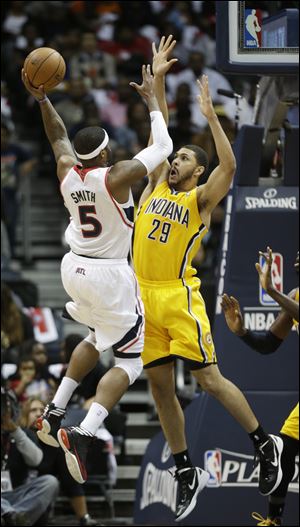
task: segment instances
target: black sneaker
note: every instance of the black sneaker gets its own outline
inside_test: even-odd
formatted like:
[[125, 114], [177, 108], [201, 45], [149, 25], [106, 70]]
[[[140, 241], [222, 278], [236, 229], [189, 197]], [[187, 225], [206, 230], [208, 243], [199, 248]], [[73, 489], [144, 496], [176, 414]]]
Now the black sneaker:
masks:
[[59, 429], [61, 425], [61, 422], [65, 414], [66, 410], [56, 407], [53, 403], [49, 403], [45, 408], [43, 415], [36, 420], [36, 425], [38, 429], [37, 434], [40, 440], [46, 444], [58, 448], [59, 444], [56, 438]]
[[176, 509], [176, 517], [175, 521], [180, 521], [187, 517], [192, 511], [196, 505], [197, 497], [200, 492], [204, 489], [209, 479], [209, 473], [198, 467], [194, 467], [192, 468], [184, 468], [176, 471], [174, 476], [178, 482], [177, 506]]
[[78, 426], [79, 427], [68, 427], [59, 429], [57, 435], [59, 443], [65, 453], [66, 463], [69, 471], [73, 478], [79, 483], [84, 483], [87, 479], [87, 472], [85, 466], [88, 449], [94, 437], [91, 433]]
[[269, 435], [269, 440], [257, 448], [256, 453], [256, 459], [260, 465], [259, 486], [259, 490], [262, 495], [268, 495], [277, 489], [282, 479], [281, 456], [283, 449], [283, 441], [280, 437], [273, 435]]
[[97, 521], [91, 518], [92, 517], [88, 514], [85, 514], [79, 521], [79, 525], [82, 526], [94, 526], [98, 525]]

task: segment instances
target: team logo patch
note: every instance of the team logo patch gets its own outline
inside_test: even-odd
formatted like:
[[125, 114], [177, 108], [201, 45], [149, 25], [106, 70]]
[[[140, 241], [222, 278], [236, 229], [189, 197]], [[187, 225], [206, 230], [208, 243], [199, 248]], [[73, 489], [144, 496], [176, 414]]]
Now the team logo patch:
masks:
[[209, 345], [211, 345], [213, 341], [212, 338], [212, 336], [210, 332], [209, 332], [205, 334], [205, 342]]

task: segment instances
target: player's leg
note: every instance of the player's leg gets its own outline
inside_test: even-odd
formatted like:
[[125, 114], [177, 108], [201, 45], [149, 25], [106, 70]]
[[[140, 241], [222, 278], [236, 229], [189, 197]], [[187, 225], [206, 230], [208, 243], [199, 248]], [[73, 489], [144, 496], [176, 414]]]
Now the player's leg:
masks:
[[[269, 496], [268, 503], [268, 516], [266, 521], [272, 522], [271, 525], [281, 525], [281, 520], [284, 510], [287, 493], [289, 484], [292, 480], [295, 472], [295, 459], [299, 451], [299, 402], [289, 415], [284, 424], [280, 432], [280, 435], [284, 444], [281, 461], [283, 476], [280, 484], [274, 492]], [[254, 519], [257, 519], [257, 513], [254, 513]]]
[[249, 434], [258, 428], [259, 424], [245, 397], [236, 385], [221, 375], [218, 366], [215, 364], [211, 364], [206, 367], [192, 372], [202, 389], [219, 400], [222, 404]]
[[187, 517], [192, 511], [196, 504], [197, 496], [205, 486], [209, 478], [208, 473], [200, 468], [193, 465], [188, 452], [185, 434], [185, 423], [184, 414], [175, 392], [175, 384], [174, 367], [173, 361], [166, 364], [146, 369], [152, 392], [155, 402], [160, 421], [164, 434], [174, 458], [176, 466], [175, 476], [178, 482], [178, 494], [176, 512], [176, 520], [180, 521]]
[[222, 376], [216, 364], [213, 364], [198, 370], [194, 370], [193, 374], [203, 389], [218, 400], [229, 412], [246, 431], [253, 442], [256, 452], [256, 456], [260, 464], [260, 470], [259, 487], [260, 491], [263, 495], [267, 495], [274, 491], [280, 483], [282, 476], [282, 471], [280, 462], [283, 445], [281, 437], [267, 435], [259, 423], [242, 392], [230, 381]]
[[81, 380], [94, 368], [99, 358], [99, 353], [95, 347], [96, 341], [94, 336], [94, 332], [90, 330], [89, 336], [77, 345], [72, 354], [66, 373], [59, 386], [52, 401], [46, 406], [42, 416], [37, 420], [38, 436], [41, 441], [51, 446], [60, 447], [56, 437], [65, 413], [66, 407], [69, 401]]
[[[84, 420], [76, 427], [61, 428], [57, 434], [58, 440], [65, 453], [67, 465], [71, 474], [78, 483], [83, 483], [87, 477], [85, 466], [86, 457], [89, 446], [93, 438], [110, 411], [126, 391], [129, 385], [133, 384], [141, 373], [143, 366], [141, 356], [144, 343], [144, 320], [142, 307], [136, 286], [135, 278], [126, 260], [124, 264], [112, 263], [108, 265], [100, 262], [96, 277], [96, 283], [101, 279], [102, 288], [101, 295], [95, 286], [89, 291], [92, 304], [91, 314], [95, 324], [96, 348], [101, 352], [112, 346], [115, 356], [115, 366], [108, 371], [101, 379], [98, 384], [94, 402], [92, 403]], [[118, 289], [114, 286], [118, 282]]]
[[[187, 447], [185, 435], [185, 424], [184, 415], [181, 407], [175, 392], [175, 385], [174, 364], [173, 359], [171, 362], [158, 366], [146, 369], [147, 376], [149, 380], [152, 393], [156, 406], [162, 428], [166, 439], [173, 455], [187, 451]], [[186, 462], [182, 459], [182, 467]], [[192, 466], [189, 460], [189, 466]]]
[[60, 428], [57, 434], [58, 440], [66, 455], [66, 462], [70, 473], [77, 482], [84, 483], [87, 478], [87, 474], [85, 466], [88, 449], [98, 429], [114, 406], [121, 398], [127, 390], [128, 386], [134, 383], [142, 371], [143, 367], [139, 352], [135, 358], [126, 358], [126, 353], [123, 358], [118, 358], [115, 366], [108, 371], [101, 379], [98, 384], [94, 402], [92, 404], [86, 416], [79, 426], [64, 428]]

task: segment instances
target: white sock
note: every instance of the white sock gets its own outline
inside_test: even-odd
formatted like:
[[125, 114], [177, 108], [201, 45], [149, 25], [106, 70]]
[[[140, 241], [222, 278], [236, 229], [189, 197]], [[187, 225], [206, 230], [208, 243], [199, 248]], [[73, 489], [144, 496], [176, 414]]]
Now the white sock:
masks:
[[68, 377], [63, 377], [63, 378], [52, 401], [55, 405], [56, 406], [60, 408], [65, 409], [73, 393], [78, 386], [79, 384], [78, 382]]
[[96, 402], [93, 402], [84, 420], [80, 424], [80, 426], [94, 435], [105, 419], [108, 415], [108, 411], [100, 404]]

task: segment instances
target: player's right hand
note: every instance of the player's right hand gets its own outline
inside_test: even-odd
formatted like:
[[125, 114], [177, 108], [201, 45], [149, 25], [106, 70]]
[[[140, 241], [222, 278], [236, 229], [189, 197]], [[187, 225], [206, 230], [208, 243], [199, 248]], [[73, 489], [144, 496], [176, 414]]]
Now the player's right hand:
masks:
[[243, 317], [241, 311], [239, 303], [235, 297], [231, 296], [230, 297], [226, 294], [223, 294], [222, 297], [221, 306], [224, 313], [226, 322], [230, 330], [234, 333], [239, 336], [243, 336], [246, 331], [244, 325]]
[[155, 97], [154, 86], [154, 78], [151, 73], [151, 69], [150, 65], [145, 66], [144, 64], [142, 67], [142, 77], [143, 81], [141, 85], [136, 84], [135, 82], [130, 82], [129, 85], [136, 89], [140, 96], [146, 99], [146, 100], [152, 97]]
[[172, 65], [178, 61], [178, 58], [168, 59], [176, 44], [176, 40], [173, 40], [173, 36], [170, 34], [166, 41], [165, 36], [161, 38], [158, 49], [157, 51], [154, 41], [152, 44], [153, 58], [152, 67], [153, 73], [155, 77], [163, 77], [168, 72]]
[[26, 73], [25, 72], [24, 68], [23, 68], [21, 73], [22, 77], [22, 81], [27, 91], [37, 100], [41, 100], [45, 99], [46, 95], [46, 94], [42, 85], [37, 88], [34, 87], [30, 82]]

